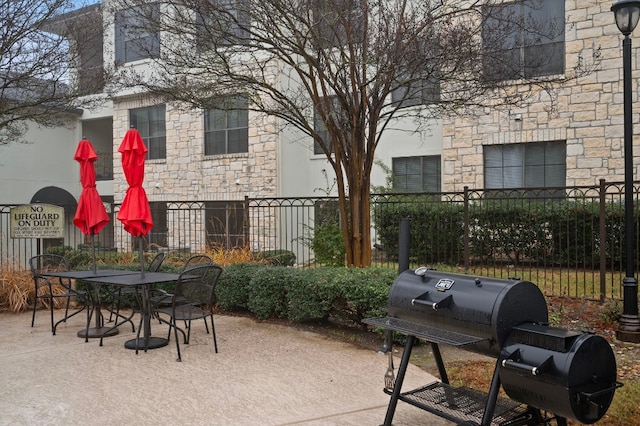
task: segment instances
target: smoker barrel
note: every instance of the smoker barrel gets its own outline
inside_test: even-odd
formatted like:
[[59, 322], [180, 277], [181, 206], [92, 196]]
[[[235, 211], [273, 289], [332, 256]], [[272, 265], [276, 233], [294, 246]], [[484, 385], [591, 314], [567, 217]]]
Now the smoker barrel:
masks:
[[389, 296], [387, 326], [392, 329], [440, 343], [463, 345], [468, 349], [494, 356], [498, 356], [513, 327], [526, 323], [548, 323], [548, 310], [544, 296], [536, 285], [528, 281], [499, 279], [440, 272], [421, 268], [402, 272], [392, 285]]
[[502, 359], [499, 374], [503, 388], [510, 398], [540, 409], [587, 424], [596, 422], [605, 414], [611, 403], [616, 389], [619, 385], [616, 381], [616, 363], [614, 354], [609, 344], [604, 338], [589, 333], [572, 331], [537, 324], [525, 324], [514, 328], [502, 350]]

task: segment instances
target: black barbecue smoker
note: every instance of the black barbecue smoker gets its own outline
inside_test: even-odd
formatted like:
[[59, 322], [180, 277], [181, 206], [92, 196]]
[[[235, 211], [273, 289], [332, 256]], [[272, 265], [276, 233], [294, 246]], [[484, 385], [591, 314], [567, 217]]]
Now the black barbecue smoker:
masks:
[[[385, 344], [382, 349], [389, 357], [389, 368], [385, 377], [385, 392], [391, 396], [384, 423], [390, 426], [399, 400], [405, 402], [461, 425], [502, 426], [531, 425], [547, 425], [554, 421], [559, 426], [566, 425], [569, 418], [587, 424], [595, 423], [603, 417], [611, 404], [615, 391], [621, 384], [617, 382], [615, 357], [609, 344], [604, 338], [588, 332], [578, 332], [549, 326], [547, 305], [544, 296], [536, 285], [528, 281], [499, 279], [440, 272], [425, 268], [403, 270], [398, 276], [390, 290], [387, 316], [364, 320], [368, 324], [386, 329]], [[450, 387], [439, 344], [455, 346], [497, 358], [489, 393], [465, 387]], [[441, 380], [410, 391], [402, 391], [402, 385], [416, 337], [430, 342]], [[392, 330], [408, 336], [397, 374], [397, 378], [393, 378]], [[403, 229], [408, 233], [408, 226], [401, 224], [400, 246], [408, 247], [408, 236], [403, 236]], [[400, 256], [407, 255], [400, 263], [408, 265], [408, 248], [400, 249]], [[501, 386], [509, 398], [498, 397]]]

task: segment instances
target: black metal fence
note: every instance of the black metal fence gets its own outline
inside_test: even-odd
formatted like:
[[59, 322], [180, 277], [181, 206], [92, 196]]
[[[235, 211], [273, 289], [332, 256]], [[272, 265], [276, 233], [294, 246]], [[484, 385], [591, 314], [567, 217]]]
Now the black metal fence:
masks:
[[[466, 189], [460, 192], [429, 194], [372, 194], [372, 218], [371, 243], [374, 248], [372, 261], [375, 266], [397, 267], [397, 239], [399, 220], [408, 216], [411, 221], [411, 266], [425, 265], [438, 269], [495, 277], [516, 277], [534, 282], [549, 294], [592, 298], [621, 297], [621, 285], [624, 274], [624, 239], [623, 184], [602, 181], [597, 186], [511, 190]], [[343, 263], [344, 255], [340, 238], [337, 199], [332, 197], [300, 197], [296, 198], [249, 198], [225, 201], [151, 202], [154, 228], [143, 240], [146, 250], [176, 250], [184, 252], [201, 252], [213, 248], [247, 247], [256, 252], [284, 250], [294, 253], [298, 267]], [[72, 208], [65, 209], [65, 235], [61, 240], [10, 239], [10, 205], [0, 205], [0, 267], [25, 267], [30, 256], [57, 245], [88, 249], [90, 241], [72, 223], [74, 212]], [[115, 218], [119, 205], [112, 205], [109, 211], [112, 223], [95, 236], [98, 257], [113, 251], [136, 251], [137, 243]], [[636, 216], [636, 247], [640, 227]]]

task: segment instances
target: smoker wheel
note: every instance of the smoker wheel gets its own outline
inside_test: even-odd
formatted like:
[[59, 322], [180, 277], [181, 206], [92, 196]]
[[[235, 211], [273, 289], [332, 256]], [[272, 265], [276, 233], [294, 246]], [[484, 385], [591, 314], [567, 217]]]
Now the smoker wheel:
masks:
[[[470, 421], [480, 423], [484, 413], [487, 395], [477, 390], [465, 387], [455, 388], [440, 382], [435, 382], [423, 387], [401, 394], [399, 399], [444, 418], [456, 421]], [[525, 405], [510, 399], [499, 397], [496, 404], [492, 425], [501, 425], [522, 415], [528, 409]]]

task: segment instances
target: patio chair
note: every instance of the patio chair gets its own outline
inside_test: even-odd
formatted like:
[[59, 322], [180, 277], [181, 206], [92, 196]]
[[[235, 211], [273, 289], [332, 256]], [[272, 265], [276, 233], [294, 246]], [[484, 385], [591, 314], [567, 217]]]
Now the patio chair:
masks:
[[[48, 272], [60, 272], [69, 271], [68, 265], [66, 259], [62, 256], [51, 254], [35, 255], [30, 258], [29, 262], [31, 273], [34, 283], [34, 301], [31, 328], [34, 326], [37, 307], [40, 302], [49, 307], [52, 333], [55, 336], [57, 326], [61, 323], [81, 312], [87, 307], [84, 300], [80, 301], [76, 299], [76, 301], [81, 303], [79, 308], [69, 313], [71, 299], [80, 296], [85, 296], [87, 292], [74, 289], [70, 279], [55, 277], [49, 277], [41, 274]], [[65, 300], [65, 309], [63, 318], [55, 322], [54, 319], [54, 309], [59, 300]]]
[[[163, 322], [169, 324], [169, 337], [173, 328], [178, 356], [177, 361], [181, 361], [180, 345], [178, 332], [182, 333], [184, 344], [189, 344], [192, 320], [203, 319], [207, 333], [213, 335], [215, 353], [218, 353], [217, 341], [214, 323], [213, 310], [215, 299], [215, 290], [217, 282], [222, 272], [222, 268], [216, 265], [192, 266], [182, 272], [177, 282], [171, 301], [171, 306], [154, 308], [153, 310]], [[178, 326], [178, 321], [184, 321], [184, 329]], [[208, 327], [207, 318], [210, 318], [211, 326], [211, 334]], [[167, 320], [161, 315], [167, 315]]]
[[[120, 308], [123, 302], [124, 303], [132, 307], [133, 311], [139, 311], [140, 309], [139, 295], [137, 293], [137, 289], [128, 287], [119, 287], [114, 294], [114, 298], [113, 305], [115, 305], [114, 309], [110, 309], [109, 323], [111, 322], [114, 314], [116, 317], [120, 316]], [[149, 272], [158, 272], [166, 257], [166, 252], [160, 252], [154, 256], [154, 257], [148, 265], [146, 269]], [[135, 329], [131, 330], [135, 332]]]
[[[170, 305], [173, 294], [173, 290], [169, 291], [157, 288], [153, 290], [151, 301], [152, 307], [165, 307]], [[185, 262], [180, 272], [182, 273], [188, 269], [200, 266], [213, 265], [214, 263], [212, 258], [205, 254], [197, 254], [189, 257]]]

